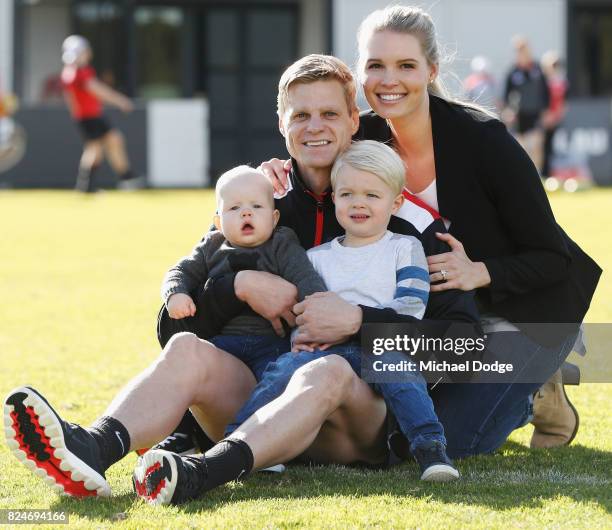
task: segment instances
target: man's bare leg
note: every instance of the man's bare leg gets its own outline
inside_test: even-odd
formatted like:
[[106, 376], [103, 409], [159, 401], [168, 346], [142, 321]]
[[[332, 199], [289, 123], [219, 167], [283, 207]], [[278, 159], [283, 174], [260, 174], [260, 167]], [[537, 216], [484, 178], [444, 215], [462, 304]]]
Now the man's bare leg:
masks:
[[106, 155], [111, 166], [118, 175], [124, 175], [130, 168], [128, 157], [125, 145], [125, 141], [123, 135], [118, 130], [112, 129], [103, 137], [103, 144]]
[[175, 427], [186, 410], [191, 406], [198, 420], [212, 439], [221, 439], [225, 427], [248, 398], [256, 383], [253, 373], [238, 359], [189, 333], [181, 333], [173, 336], [164, 349], [156, 362], [131, 381], [111, 403], [104, 414], [120, 421], [130, 433], [131, 449], [148, 447], [162, 439]]
[[232, 434], [230, 438], [244, 440], [252, 450], [254, 459], [253, 469], [259, 469], [275, 464], [289, 461], [305, 452], [307, 456], [321, 463], [333, 462], [343, 464], [359, 461], [379, 464], [384, 458], [384, 423], [386, 416], [386, 406], [381, 397], [374, 393], [370, 387], [354, 373], [348, 362], [335, 354], [311, 362], [295, 372], [283, 394], [257, 412]]
[[93, 174], [98, 166], [102, 163], [103, 157], [103, 148], [102, 141], [98, 140], [90, 140], [85, 143], [79, 166], [79, 170], [75, 187], [78, 191], [89, 192], [93, 191], [94, 187], [93, 180]]
[[[246, 399], [255, 385], [255, 380], [249, 369], [235, 358], [188, 333], [174, 336], [153, 366], [130, 382], [100, 418], [88, 429], [65, 422], [40, 393], [30, 387], [21, 387], [10, 393], [4, 404], [4, 419], [8, 445], [19, 460], [59, 491], [76, 496], [110, 495], [110, 489], [104, 475], [105, 470], [131, 450], [163, 438], [174, 426], [189, 405], [196, 403], [207, 426], [214, 435], [221, 432]], [[220, 401], [219, 395], [228, 397]]]
[[121, 132], [116, 129], [112, 129], [103, 137], [103, 144], [106, 157], [114, 171], [119, 178], [119, 187], [125, 189], [135, 189], [141, 187], [144, 183], [144, 179], [135, 175], [131, 169], [124, 136]]
[[138, 464], [134, 474], [134, 483], [137, 494], [152, 504], [180, 503], [195, 498], [202, 493], [251, 471], [290, 460], [306, 451], [308, 456], [322, 462], [348, 463], [358, 461], [377, 463], [384, 461], [386, 452], [384, 442], [385, 403], [354, 373], [347, 360], [335, 355], [330, 355], [307, 364], [296, 371], [283, 394], [253, 415], [227, 439], [206, 452], [203, 459], [195, 457], [182, 457], [166, 451], [154, 450], [148, 452]]
[[102, 163], [103, 153], [103, 143], [99, 140], [90, 140], [85, 143], [79, 165], [81, 167], [89, 169]]

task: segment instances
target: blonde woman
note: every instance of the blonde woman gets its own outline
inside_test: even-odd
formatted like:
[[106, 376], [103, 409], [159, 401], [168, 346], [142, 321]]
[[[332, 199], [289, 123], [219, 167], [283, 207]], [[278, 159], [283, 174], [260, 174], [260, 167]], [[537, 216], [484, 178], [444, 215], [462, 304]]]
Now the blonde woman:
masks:
[[[532, 447], [549, 447], [571, 443], [578, 429], [578, 414], [565, 394], [558, 369], [574, 346], [578, 328], [588, 308], [602, 270], [557, 225], [537, 172], [529, 157], [492, 112], [450, 97], [439, 79], [441, 58], [432, 17], [422, 9], [408, 6], [395, 6], [373, 12], [362, 22], [358, 35], [359, 58], [357, 74], [371, 110], [361, 113], [357, 138], [381, 140], [393, 146], [406, 164], [406, 187], [411, 194], [444, 219], [449, 232], [438, 237], [449, 244], [452, 251], [427, 257], [432, 283], [432, 293], [454, 290], [475, 291], [485, 330], [500, 357], [515, 364], [516, 381], [506, 384], [438, 386], [432, 396], [447, 435], [449, 456], [454, 458], [495, 451], [512, 431], [532, 419], [536, 428], [531, 443]], [[276, 160], [263, 165], [278, 192], [284, 189], [286, 163]], [[574, 323], [568, 327], [537, 326], [533, 324]]]

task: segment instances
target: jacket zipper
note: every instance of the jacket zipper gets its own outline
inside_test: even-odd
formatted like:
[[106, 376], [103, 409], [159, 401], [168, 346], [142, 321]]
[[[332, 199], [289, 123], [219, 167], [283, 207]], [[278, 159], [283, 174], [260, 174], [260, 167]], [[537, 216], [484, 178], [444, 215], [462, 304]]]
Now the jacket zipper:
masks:
[[324, 203], [321, 201], [317, 201], [317, 205], [316, 224], [314, 245], [315, 247], [320, 245], [322, 241], [323, 229], [323, 224], [324, 218], [323, 207]]
[[305, 190], [306, 193], [315, 199], [317, 208], [316, 215], [315, 235], [313, 247], [321, 245], [323, 235], [324, 215], [324, 199], [328, 193], [324, 193], [320, 195], [315, 194], [309, 190]]

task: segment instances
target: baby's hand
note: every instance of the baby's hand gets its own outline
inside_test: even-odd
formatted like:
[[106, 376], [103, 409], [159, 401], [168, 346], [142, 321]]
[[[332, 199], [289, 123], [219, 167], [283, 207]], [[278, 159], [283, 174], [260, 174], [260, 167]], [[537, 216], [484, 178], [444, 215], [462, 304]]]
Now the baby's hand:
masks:
[[175, 293], [169, 299], [167, 305], [169, 316], [174, 319], [179, 319], [192, 316], [196, 313], [196, 307], [192, 299], [189, 295], [182, 293]]

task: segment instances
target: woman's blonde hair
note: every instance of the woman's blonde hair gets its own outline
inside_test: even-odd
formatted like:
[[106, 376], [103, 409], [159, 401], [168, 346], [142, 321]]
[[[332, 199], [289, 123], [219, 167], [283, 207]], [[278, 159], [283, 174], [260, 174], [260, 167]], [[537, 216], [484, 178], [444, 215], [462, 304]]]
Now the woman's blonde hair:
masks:
[[[371, 35], [378, 32], [387, 31], [412, 35], [418, 39], [423, 53], [429, 65], [434, 65], [438, 66], [443, 62], [436, 36], [435, 26], [432, 18], [426, 11], [416, 6], [408, 6], [396, 5], [371, 12], [362, 22], [357, 35], [359, 55], [358, 64], [358, 70], [360, 77], [364, 70], [366, 60], [365, 47], [367, 42]], [[428, 92], [447, 101], [482, 112], [490, 117], [496, 117], [492, 111], [471, 102], [465, 101], [451, 95], [444, 85], [440, 75], [437, 75], [433, 81], [428, 84]]]
[[336, 189], [336, 182], [339, 171], [345, 166], [349, 166], [355, 169], [368, 172], [374, 174], [390, 188], [395, 196], [399, 195], [403, 190], [405, 182], [405, 166], [399, 155], [390, 147], [380, 142], [369, 140], [362, 140], [351, 144], [347, 149], [338, 156], [331, 170], [331, 181], [332, 189]]

